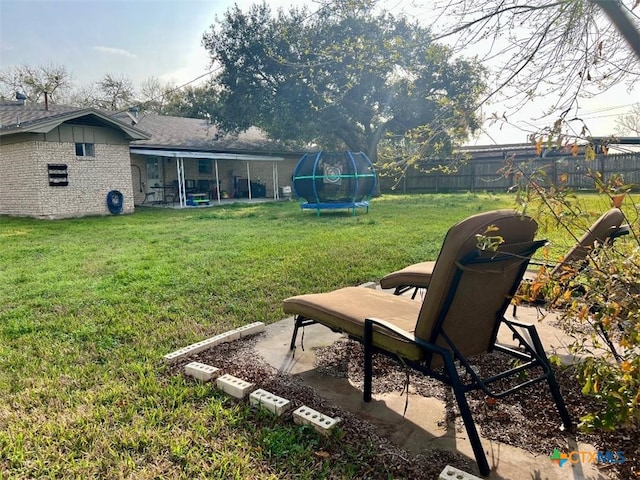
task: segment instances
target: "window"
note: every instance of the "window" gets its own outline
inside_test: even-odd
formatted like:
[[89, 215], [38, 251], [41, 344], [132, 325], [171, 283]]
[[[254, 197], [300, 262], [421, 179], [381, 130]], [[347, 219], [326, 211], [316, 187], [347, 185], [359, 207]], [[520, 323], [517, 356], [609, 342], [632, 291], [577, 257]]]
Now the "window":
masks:
[[55, 187], [68, 186], [68, 179], [67, 164], [47, 164], [49, 181], [49, 186]]
[[95, 151], [93, 143], [75, 143], [75, 148], [76, 156], [95, 157]]
[[198, 160], [198, 173], [201, 174], [211, 174], [212, 172], [212, 164], [211, 160]]

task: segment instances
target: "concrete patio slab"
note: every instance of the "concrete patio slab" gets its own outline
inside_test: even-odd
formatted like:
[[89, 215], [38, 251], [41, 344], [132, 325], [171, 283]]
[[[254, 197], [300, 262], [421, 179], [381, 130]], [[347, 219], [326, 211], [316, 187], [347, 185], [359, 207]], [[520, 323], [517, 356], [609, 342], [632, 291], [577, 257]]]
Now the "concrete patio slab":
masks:
[[[399, 393], [376, 395], [370, 403], [363, 402], [361, 390], [345, 378], [335, 378], [315, 371], [315, 349], [332, 345], [341, 336], [320, 325], [311, 325], [304, 328], [304, 351], [299, 345], [294, 353], [289, 350], [289, 346], [294, 324], [292, 317], [266, 326], [266, 334], [258, 340], [255, 349], [266, 361], [281, 372], [300, 377], [319, 394], [336, 405], [359, 416], [374, 425], [380, 434], [414, 455], [434, 448], [459, 452], [476, 463], [462, 423], [448, 424], [445, 420], [446, 404], [439, 400], [418, 395], [409, 391], [407, 413], [403, 414], [407, 398]], [[522, 449], [483, 438], [482, 440], [492, 472], [487, 478], [492, 479], [569, 480], [602, 480], [606, 478], [591, 464], [565, 464], [562, 468], [550, 461], [549, 455], [534, 455]], [[545, 348], [554, 348], [562, 356], [569, 356], [564, 335], [547, 321], [537, 322], [538, 315], [535, 309], [522, 306], [518, 308], [518, 319], [536, 323]], [[576, 443], [572, 450], [581, 451], [593, 451], [594, 447]], [[477, 468], [469, 473], [480, 476]], [[296, 344], [300, 345], [301, 333]], [[500, 332], [506, 338], [508, 333]]]

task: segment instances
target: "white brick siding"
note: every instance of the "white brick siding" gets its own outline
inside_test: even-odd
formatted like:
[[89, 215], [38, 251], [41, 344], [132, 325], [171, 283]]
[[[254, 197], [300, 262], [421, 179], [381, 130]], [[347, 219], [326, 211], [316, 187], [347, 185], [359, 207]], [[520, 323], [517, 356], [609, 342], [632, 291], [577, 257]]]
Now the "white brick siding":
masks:
[[[67, 142], [46, 141], [36, 136], [37, 140], [28, 140], [18, 143], [0, 144], [0, 163], [3, 173], [0, 177], [0, 214], [54, 219], [92, 215], [110, 215], [105, 198], [110, 190], [119, 190], [124, 196], [123, 213], [133, 213], [134, 203], [128, 143], [116, 144], [95, 143], [95, 157], [75, 157], [75, 143]], [[53, 187], [49, 185], [49, 178], [47, 164], [67, 164], [68, 186]]]

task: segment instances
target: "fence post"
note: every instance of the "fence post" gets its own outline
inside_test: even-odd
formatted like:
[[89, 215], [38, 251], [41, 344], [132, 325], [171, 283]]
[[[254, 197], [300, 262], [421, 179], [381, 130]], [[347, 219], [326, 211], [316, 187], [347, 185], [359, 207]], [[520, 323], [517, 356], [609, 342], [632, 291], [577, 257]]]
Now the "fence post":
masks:
[[476, 170], [475, 165], [472, 160], [469, 163], [471, 171], [470, 172], [470, 190], [472, 193], [475, 189], [476, 179]]

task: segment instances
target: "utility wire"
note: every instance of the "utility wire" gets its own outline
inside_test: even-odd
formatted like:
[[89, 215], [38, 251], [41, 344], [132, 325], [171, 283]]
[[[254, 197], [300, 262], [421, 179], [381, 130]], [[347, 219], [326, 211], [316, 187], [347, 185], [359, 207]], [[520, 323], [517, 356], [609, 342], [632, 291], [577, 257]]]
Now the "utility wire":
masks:
[[[222, 68], [222, 66], [219, 66], [194, 78], [183, 84], [175, 87], [145, 101], [133, 105], [133, 107], [141, 108], [150, 103], [158, 100], [163, 99], [169, 95], [209, 75], [213, 74]], [[131, 107], [126, 108], [128, 109], [113, 112], [113, 116], [122, 113], [127, 112]]]
[[[159, 95], [146, 100], [146, 101], [133, 105], [135, 107], [141, 108], [152, 102], [163, 99], [169, 95], [205, 77], [213, 74], [223, 68], [221, 65], [192, 79], [185, 83], [163, 92]], [[338, 2], [334, 0], [333, 1], [326, 3], [316, 10], [312, 12], [302, 20], [307, 20], [318, 14], [323, 10], [331, 7]], [[125, 110], [117, 111], [113, 115], [128, 111], [129, 107]]]

